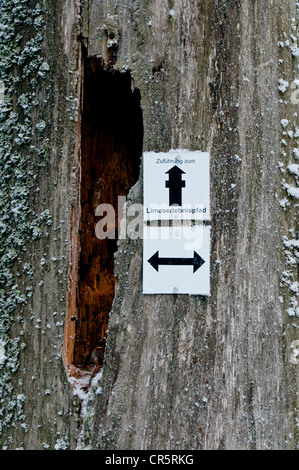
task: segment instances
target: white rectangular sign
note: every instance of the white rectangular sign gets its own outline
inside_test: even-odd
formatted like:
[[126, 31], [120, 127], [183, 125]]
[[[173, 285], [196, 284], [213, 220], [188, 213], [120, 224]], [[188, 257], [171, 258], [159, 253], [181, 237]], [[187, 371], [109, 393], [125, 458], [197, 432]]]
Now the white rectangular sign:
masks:
[[189, 294], [210, 296], [210, 227], [202, 225], [193, 226], [167, 227], [151, 227], [144, 225], [143, 239], [143, 294]]
[[160, 153], [148, 152], [144, 153], [144, 221], [159, 220], [210, 220], [210, 158], [209, 153], [205, 152], [184, 150], [172, 150], [166, 153]]

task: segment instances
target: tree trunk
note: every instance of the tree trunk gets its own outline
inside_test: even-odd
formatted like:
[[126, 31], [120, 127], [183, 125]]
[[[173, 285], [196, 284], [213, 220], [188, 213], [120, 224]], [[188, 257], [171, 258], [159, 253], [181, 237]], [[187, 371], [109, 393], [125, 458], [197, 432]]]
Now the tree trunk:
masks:
[[[298, 335], [299, 299], [298, 206], [299, 194], [298, 171], [298, 4], [295, 0], [237, 1], [162, 0], [110, 1], [90, 0], [58, 2], [50, 0], [43, 9], [34, 1], [21, 2], [17, 10], [12, 0], [1, 2], [1, 78], [6, 94], [1, 106], [1, 233], [0, 414], [1, 445], [3, 449], [210, 449], [298, 449]], [[211, 296], [142, 294], [142, 239], [127, 238], [100, 242], [93, 231], [99, 219], [94, 215], [100, 196], [116, 207], [118, 196], [129, 195], [126, 207], [143, 202], [142, 151], [166, 152], [176, 148], [209, 152], [211, 156]], [[116, 215], [116, 227], [121, 217], [120, 208]]]

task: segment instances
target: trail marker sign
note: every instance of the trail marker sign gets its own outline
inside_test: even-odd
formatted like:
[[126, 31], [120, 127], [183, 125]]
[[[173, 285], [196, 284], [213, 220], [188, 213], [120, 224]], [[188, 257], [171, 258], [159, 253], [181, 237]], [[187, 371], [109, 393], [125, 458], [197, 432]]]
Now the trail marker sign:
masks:
[[170, 152], [162, 153], [148, 152], [144, 153], [144, 221], [161, 220], [210, 220], [210, 186], [209, 153], [205, 152], [184, 150], [171, 150]]
[[[143, 259], [143, 294], [179, 294], [210, 295], [210, 226], [204, 225], [210, 218], [210, 156], [206, 152], [182, 150], [172, 150], [167, 153], [160, 153], [148, 152], [144, 154], [144, 171], [143, 175], [144, 191]], [[164, 221], [162, 226], [154, 226], [148, 224], [155, 221]], [[169, 226], [165, 226], [165, 221], [169, 221]]]
[[181, 294], [210, 295], [210, 227], [202, 225], [193, 226], [169, 227], [151, 227], [144, 225], [143, 239], [143, 294]]

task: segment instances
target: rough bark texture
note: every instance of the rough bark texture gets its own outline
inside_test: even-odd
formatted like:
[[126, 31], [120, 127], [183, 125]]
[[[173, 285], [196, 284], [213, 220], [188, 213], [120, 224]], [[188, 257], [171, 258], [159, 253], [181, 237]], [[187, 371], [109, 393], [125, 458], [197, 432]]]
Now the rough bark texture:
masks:
[[[295, 162], [298, 102], [291, 97], [291, 85], [298, 76], [298, 57], [295, 38], [298, 28], [298, 7], [295, 0], [235, 1], [190, 0], [82, 1], [62, 2], [47, 1], [48, 14], [44, 13], [45, 22], [43, 54], [50, 66], [49, 74], [40, 86], [39, 105], [32, 115], [33, 128], [45, 114], [48, 139], [46, 170], [40, 171], [30, 190], [39, 213], [48, 209], [52, 219], [39, 239], [28, 244], [26, 253], [18, 254], [23, 265], [29, 258], [34, 269], [31, 280], [32, 294], [27, 304], [15, 309], [9, 338], [22, 337], [23, 349], [19, 354], [19, 367], [12, 375], [3, 402], [11, 402], [9, 392], [17, 397], [13, 413], [20, 417], [15, 428], [7, 418], [1, 438], [3, 448], [55, 448], [131, 449], [298, 449], [298, 363], [295, 352], [298, 335], [298, 202], [292, 189], [299, 186], [286, 166]], [[69, 287], [68, 316], [73, 309], [75, 272], [69, 271], [70, 259], [76, 265], [80, 209], [80, 144], [82, 97], [83, 46], [88, 56], [97, 56], [121, 72], [130, 71], [135, 87], [140, 90], [144, 130], [143, 150], [167, 151], [174, 147], [211, 152], [211, 198], [212, 208], [211, 297], [179, 295], [142, 295], [142, 240], [120, 240], [115, 263], [119, 284], [110, 317], [105, 358], [102, 376], [82, 399], [73, 398], [62, 360], [64, 325]], [[129, 201], [142, 203], [142, 181], [142, 176], [130, 193]], [[32, 167], [38, 166], [39, 154], [31, 152]], [[66, 318], [65, 336], [71, 335], [70, 319]], [[25, 279], [18, 287], [25, 292], [29, 284]], [[69, 351], [64, 350], [65, 363], [71, 360]], [[117, 42], [117, 47], [107, 47], [108, 40]], [[42, 102], [46, 93], [51, 94], [46, 104]], [[48, 268], [40, 273], [40, 262]]]

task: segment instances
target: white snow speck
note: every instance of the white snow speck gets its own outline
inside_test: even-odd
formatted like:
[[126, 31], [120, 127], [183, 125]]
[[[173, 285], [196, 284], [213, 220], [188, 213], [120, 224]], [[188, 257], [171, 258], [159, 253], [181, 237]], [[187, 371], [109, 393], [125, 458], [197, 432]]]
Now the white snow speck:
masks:
[[289, 204], [289, 202], [287, 198], [283, 198], [285, 199], [280, 200], [280, 205], [282, 208], [286, 208]]
[[286, 128], [289, 122], [287, 119], [282, 119], [281, 122], [282, 127], [285, 128]]
[[36, 125], [37, 130], [41, 132], [45, 129], [46, 125], [47, 124], [43, 121], [41, 121], [37, 124]]
[[289, 86], [289, 82], [282, 79], [279, 79], [279, 84], [278, 89], [281, 93], [285, 93], [285, 92]]
[[5, 86], [3, 81], [1, 79], [0, 81], [0, 104], [3, 104], [4, 103], [5, 93]]
[[298, 148], [294, 148], [293, 151], [294, 157], [295, 159], [299, 159], [299, 149]]
[[296, 280], [296, 282], [292, 283], [290, 287], [290, 289], [293, 293], [297, 293], [299, 289], [299, 284]]
[[3, 341], [1, 339], [0, 341], [0, 365], [4, 364], [6, 358], [5, 351], [5, 345]]
[[291, 308], [288, 309], [287, 312], [290, 317], [296, 316], [295, 315], [295, 309], [291, 307]]
[[299, 164], [289, 164], [288, 167], [287, 167], [290, 173], [296, 176], [299, 176]]
[[68, 446], [67, 442], [66, 442], [62, 439], [58, 439], [56, 442], [55, 447], [54, 445], [54, 450], [67, 450]]
[[291, 363], [295, 365], [299, 363], [299, 340], [296, 340], [292, 342], [291, 346], [292, 350], [291, 359]]
[[290, 50], [291, 50], [292, 55], [295, 57], [299, 57], [299, 47], [295, 45], [293, 46], [292, 46]]
[[284, 184], [285, 188], [287, 191], [288, 195], [296, 199], [299, 199], [299, 187], [295, 187], [288, 184]]

